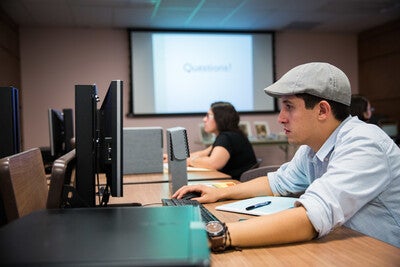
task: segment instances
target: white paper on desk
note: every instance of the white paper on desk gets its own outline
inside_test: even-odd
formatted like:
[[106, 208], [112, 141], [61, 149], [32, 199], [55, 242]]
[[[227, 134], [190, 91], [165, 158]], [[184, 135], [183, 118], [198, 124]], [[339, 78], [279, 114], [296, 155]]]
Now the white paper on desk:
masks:
[[[211, 169], [203, 168], [194, 167], [188, 166], [187, 169], [187, 171], [212, 171]], [[168, 171], [168, 163], [164, 163], [164, 169], [167, 173]]]
[[[232, 203], [221, 205], [216, 207], [217, 210], [225, 211], [255, 215], [263, 215], [275, 213], [284, 210], [289, 209], [293, 207], [295, 202], [299, 198], [285, 197], [280, 197], [267, 196], [263, 197], [256, 197], [238, 201]], [[254, 210], [246, 210], [246, 207], [259, 203], [265, 202], [266, 201], [270, 201], [272, 202], [268, 205], [253, 209]]]
[[213, 171], [210, 169], [197, 167], [193, 167], [189, 166], [187, 167], [187, 171]]

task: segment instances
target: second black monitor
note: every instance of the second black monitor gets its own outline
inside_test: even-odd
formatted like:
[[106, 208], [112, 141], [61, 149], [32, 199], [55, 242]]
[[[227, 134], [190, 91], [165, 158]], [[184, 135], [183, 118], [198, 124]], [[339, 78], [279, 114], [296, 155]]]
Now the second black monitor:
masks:
[[[123, 91], [123, 83], [120, 79], [111, 82], [102, 105], [98, 111], [97, 106], [99, 99], [96, 85], [76, 85], [75, 90], [76, 159], [76, 190], [84, 206], [96, 206], [96, 195], [102, 195], [98, 202], [103, 205], [107, 205], [109, 195], [117, 197], [121, 197], [123, 194], [122, 188], [123, 184], [123, 159], [122, 147], [123, 137]], [[104, 188], [96, 187], [95, 179], [98, 173], [105, 173], [107, 178], [107, 183]]]

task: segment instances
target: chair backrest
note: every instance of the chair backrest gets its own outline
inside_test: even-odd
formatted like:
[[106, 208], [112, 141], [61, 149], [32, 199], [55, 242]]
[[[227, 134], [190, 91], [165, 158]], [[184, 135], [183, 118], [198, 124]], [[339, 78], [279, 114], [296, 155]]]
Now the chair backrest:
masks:
[[76, 150], [74, 149], [69, 152], [54, 161], [51, 174], [50, 183], [47, 201], [47, 206], [46, 204], [47, 209], [60, 208], [62, 207], [63, 201], [67, 196], [63, 196], [68, 192], [64, 189], [71, 185], [71, 180], [74, 170], [76, 166]]
[[0, 191], [2, 196], [7, 222], [17, 219], [34, 211], [46, 208], [46, 201], [48, 193], [47, 183], [42, 156], [39, 148], [35, 148], [0, 159]]
[[262, 176], [266, 176], [268, 172], [272, 172], [277, 170], [280, 166], [281, 165], [271, 165], [269, 166], [264, 166], [252, 169], [249, 170], [245, 172], [240, 176], [240, 180], [241, 182], [245, 182], [258, 177]]
[[254, 169], [260, 167], [260, 166], [262, 162], [262, 158], [257, 158], [257, 163], [256, 163], [248, 170]]

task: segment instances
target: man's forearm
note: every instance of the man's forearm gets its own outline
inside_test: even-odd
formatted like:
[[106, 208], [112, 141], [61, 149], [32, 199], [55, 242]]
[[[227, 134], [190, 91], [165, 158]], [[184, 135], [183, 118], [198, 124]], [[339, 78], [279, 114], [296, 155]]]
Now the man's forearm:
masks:
[[220, 188], [220, 193], [221, 199], [241, 199], [254, 197], [259, 196], [269, 196], [273, 195], [272, 191], [269, 185], [268, 179], [265, 175], [264, 177], [259, 177], [244, 183], [237, 184], [237, 185], [224, 188]]
[[306, 215], [306, 210], [302, 207], [298, 207], [273, 214], [257, 217], [241, 222], [227, 223], [228, 229], [230, 233], [233, 246], [243, 247], [262, 246], [274, 244], [278, 244], [291, 243], [310, 240], [316, 237], [317, 234], [313, 226]]

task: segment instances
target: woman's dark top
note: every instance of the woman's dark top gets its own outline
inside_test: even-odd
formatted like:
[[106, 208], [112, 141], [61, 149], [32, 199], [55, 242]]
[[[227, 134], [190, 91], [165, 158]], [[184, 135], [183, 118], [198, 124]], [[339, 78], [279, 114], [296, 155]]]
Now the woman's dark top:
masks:
[[248, 170], [257, 163], [257, 160], [253, 148], [248, 139], [248, 138], [239, 132], [229, 131], [225, 131], [227, 132], [222, 132], [217, 136], [215, 141], [212, 146], [214, 147], [219, 146], [223, 147], [230, 153], [230, 157], [226, 165], [221, 169], [218, 170], [229, 175], [234, 179], [239, 180], [242, 173]]

